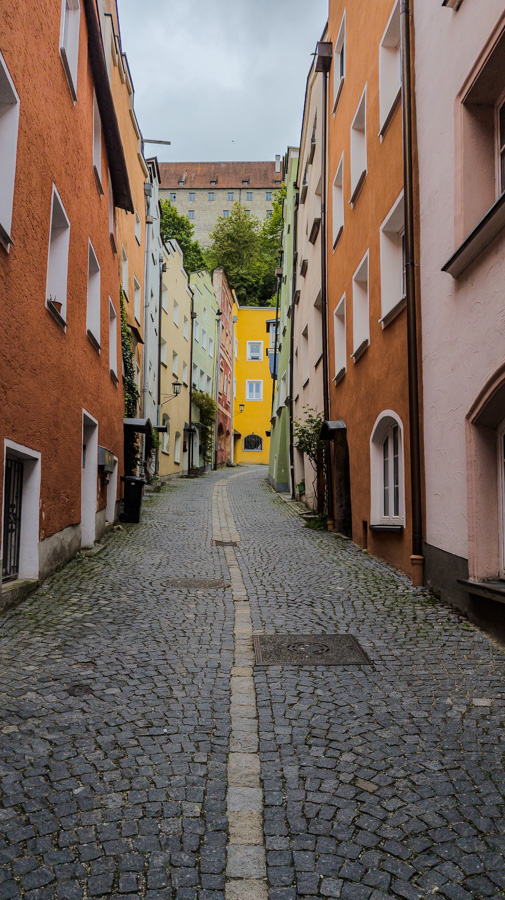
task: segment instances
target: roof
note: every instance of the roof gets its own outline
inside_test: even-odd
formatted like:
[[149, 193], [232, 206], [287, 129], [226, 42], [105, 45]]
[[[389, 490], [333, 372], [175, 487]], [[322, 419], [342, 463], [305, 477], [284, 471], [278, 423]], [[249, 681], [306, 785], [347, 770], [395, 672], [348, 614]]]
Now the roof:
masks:
[[212, 181], [216, 181], [216, 187], [225, 189], [246, 187], [241, 183], [247, 179], [249, 188], [270, 188], [275, 189], [282, 180], [282, 171], [275, 172], [275, 161], [248, 161], [243, 162], [187, 162], [159, 163], [161, 178], [160, 189], [175, 189], [179, 187], [179, 181], [184, 180], [184, 189], [199, 188], [208, 189]]

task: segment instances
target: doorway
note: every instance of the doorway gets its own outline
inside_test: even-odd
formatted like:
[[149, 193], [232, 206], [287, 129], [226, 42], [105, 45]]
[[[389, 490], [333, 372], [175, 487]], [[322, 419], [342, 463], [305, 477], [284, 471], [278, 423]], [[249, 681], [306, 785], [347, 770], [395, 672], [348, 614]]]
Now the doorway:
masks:
[[98, 461], [98, 422], [83, 410], [82, 447], [81, 507], [81, 548], [93, 547], [95, 541], [96, 529], [97, 483]]

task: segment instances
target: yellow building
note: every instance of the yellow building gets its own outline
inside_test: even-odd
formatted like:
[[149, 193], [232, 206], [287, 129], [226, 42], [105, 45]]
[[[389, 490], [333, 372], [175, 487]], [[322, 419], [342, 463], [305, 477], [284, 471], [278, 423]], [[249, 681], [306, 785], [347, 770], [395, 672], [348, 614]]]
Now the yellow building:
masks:
[[270, 444], [270, 426], [272, 391], [272, 383], [267, 352], [268, 344], [267, 321], [275, 315], [275, 311], [270, 307], [256, 307], [240, 306], [235, 301], [233, 311], [234, 318], [233, 403], [232, 411], [233, 421], [233, 461], [237, 464], [268, 464]]

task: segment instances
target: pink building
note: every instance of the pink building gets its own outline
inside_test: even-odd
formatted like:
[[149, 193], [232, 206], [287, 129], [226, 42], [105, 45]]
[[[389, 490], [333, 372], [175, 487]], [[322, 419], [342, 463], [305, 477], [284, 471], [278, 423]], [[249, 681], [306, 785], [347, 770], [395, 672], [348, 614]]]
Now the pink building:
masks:
[[447, 599], [483, 622], [505, 620], [502, 603], [505, 599], [505, 507], [505, 99], [505, 14], [503, 0], [418, 0], [414, 3], [418, 150], [419, 154], [421, 277], [426, 498], [426, 582]]

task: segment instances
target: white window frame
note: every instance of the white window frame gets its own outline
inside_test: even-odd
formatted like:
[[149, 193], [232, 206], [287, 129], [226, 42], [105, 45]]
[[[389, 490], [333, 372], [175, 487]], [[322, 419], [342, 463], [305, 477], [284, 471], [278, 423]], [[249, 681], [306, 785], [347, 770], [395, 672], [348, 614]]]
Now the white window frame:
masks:
[[197, 318], [194, 319], [193, 333], [194, 339], [196, 342], [200, 342], [200, 327], [199, 322]]
[[200, 368], [199, 375], [199, 390], [203, 392], [205, 391], [206, 383], [206, 374], [203, 369]]
[[169, 192], [169, 198], [170, 202], [176, 202], [177, 198], [177, 193], [175, 192]]
[[346, 296], [345, 292], [334, 310], [334, 356], [335, 370], [334, 381], [336, 385], [342, 380], [347, 370], [346, 328]]
[[332, 197], [333, 242], [333, 249], [335, 249], [344, 228], [344, 190], [343, 186], [344, 180], [344, 153], [342, 153], [333, 182]]
[[198, 388], [198, 367], [195, 362], [192, 365], [192, 384], [197, 390]]
[[17, 153], [17, 146], [19, 122], [20, 100], [11, 77], [3, 56], [0, 51], [0, 242], [8, 252], [12, 242], [11, 237], [12, 219]]
[[310, 377], [309, 352], [309, 326], [307, 322], [301, 333], [300, 354], [300, 358], [302, 374], [302, 388], [305, 388], [309, 381]]
[[168, 314], [169, 310], [168, 298], [169, 294], [167, 286], [163, 283], [162, 290], [162, 310], [166, 313]]
[[79, 49], [80, 18], [81, 14], [79, 0], [62, 0], [62, 7], [60, 29], [59, 51], [69, 88], [73, 101], [77, 102], [77, 84]]
[[344, 11], [334, 50], [334, 89], [333, 112], [335, 112], [345, 80], [346, 58], [346, 9]]
[[246, 191], [246, 202], [252, 202], [253, 200], [253, 192], [251, 191]]
[[206, 330], [202, 327], [201, 336], [201, 342], [202, 348], [203, 350], [207, 350], [207, 345], [208, 347], [207, 340], [207, 334]]
[[181, 433], [177, 431], [175, 435], [174, 448], [174, 464], [180, 464], [181, 460]]
[[161, 446], [162, 452], [169, 456], [170, 452], [170, 416], [165, 413], [162, 416], [162, 425], [166, 426], [167, 430], [166, 432], [162, 432], [162, 439]]
[[125, 296], [128, 301], [129, 290], [128, 281], [129, 274], [128, 273], [128, 257], [124, 245], [122, 245], [121, 268], [121, 285]]
[[228, 192], [227, 196], [227, 200], [230, 202], [234, 202], [234, 192]]
[[213, 339], [209, 336], [208, 345], [208, 353], [211, 358], [213, 358], [214, 352], [214, 343]]
[[405, 266], [405, 228], [404, 197], [403, 190], [380, 227], [381, 317], [379, 321], [384, 329], [394, 317], [394, 313], [402, 309], [405, 301], [406, 291]]
[[93, 93], [93, 167], [99, 192], [103, 195], [102, 180], [102, 133], [101, 118], [95, 91]]
[[396, 0], [379, 46], [379, 99], [380, 137], [384, 133], [391, 118], [392, 113], [399, 99], [401, 91], [401, 51], [400, 40], [401, 36], [400, 27], [400, 0]]
[[215, 201], [215, 192], [213, 191], [209, 191], [208, 194], [208, 201], [211, 202]]
[[179, 358], [177, 353], [174, 349], [172, 356], [172, 374], [176, 376], [178, 379], [178, 366]]
[[183, 326], [183, 336], [188, 342], [189, 340], [189, 319], [185, 316], [184, 315]]
[[173, 306], [173, 322], [176, 327], [179, 327], [179, 305], [176, 300], [177, 299], [174, 299]]
[[193, 220], [194, 220], [195, 216], [195, 211], [193, 210], [188, 210], [188, 219]]
[[101, 306], [100, 302], [101, 298], [101, 275], [99, 263], [90, 239], [88, 245], [88, 268], [87, 291], [87, 302], [86, 325], [87, 333], [99, 353], [100, 350], [100, 320]]
[[166, 340], [162, 338], [160, 340], [160, 364], [164, 366], [164, 367], [168, 367], [168, 349]]
[[351, 183], [351, 197], [350, 202], [352, 206], [355, 203], [367, 173], [367, 140], [366, 117], [366, 103], [367, 87], [365, 84], [350, 130], [350, 161]]
[[207, 381], [206, 390], [209, 395], [213, 394], [212, 393], [212, 380], [211, 376], [207, 376]]
[[116, 252], [115, 227], [115, 206], [112, 183], [110, 172], [108, 170], [108, 200], [109, 222], [109, 233], [114, 254]]
[[195, 200], [195, 192], [189, 192], [189, 198], [188, 196], [189, 202], [194, 202]]
[[[404, 433], [403, 424], [397, 413], [391, 410], [384, 410], [379, 415], [374, 424], [370, 439], [371, 508], [370, 515], [370, 524], [378, 526], [405, 526], [405, 489], [404, 466]], [[389, 511], [385, 511], [385, 477], [384, 443], [387, 437], [392, 438], [392, 431], [394, 427], [398, 427], [398, 505], [396, 515], [394, 507], [394, 461], [393, 454], [389, 451], [388, 465], [389, 503]], [[391, 451], [392, 440], [389, 441], [389, 450]]]
[[[246, 359], [250, 361], [262, 361], [263, 357], [263, 341], [251, 340], [247, 340]], [[253, 347], [258, 346], [258, 350], [257, 355], [253, 355]]]
[[501, 97], [496, 106], [495, 112], [496, 156], [497, 174], [496, 178], [497, 190], [496, 194], [497, 199], [505, 193], [505, 134], [502, 140], [501, 134], [500, 121], [500, 113], [502, 109], [505, 116], [505, 92]]
[[[246, 400], [253, 402], [261, 402], [263, 399], [263, 380], [257, 379], [246, 379]], [[256, 385], [259, 385], [259, 390], [256, 390]], [[253, 396], [257, 393], [259, 393], [259, 396]]]
[[187, 362], [183, 362], [182, 367], [182, 383], [186, 386], [188, 386], [188, 364]]
[[265, 198], [266, 202], [271, 202], [272, 200], [272, 192], [270, 191], [266, 191], [265, 194]]
[[46, 305], [59, 323], [65, 328], [66, 324], [68, 273], [70, 223], [59, 194], [53, 183], [52, 190], [50, 227], [46, 284]]
[[352, 302], [353, 310], [353, 352], [351, 356], [356, 364], [356, 362], [369, 345], [370, 339], [369, 308], [369, 252], [368, 249], [356, 270], [353, 276], [352, 286], [353, 292]]
[[135, 210], [135, 238], [138, 244], [141, 245], [141, 219], [139, 214], [137, 210]]
[[109, 297], [109, 366], [111, 375], [116, 382], [118, 378], [118, 367], [117, 362], [118, 350], [117, 329], [118, 331], [117, 314], [114, 305], [110, 296]]
[[229, 210], [223, 210], [223, 218], [228, 218], [229, 216]]
[[134, 315], [136, 320], [139, 325], [141, 325], [142, 305], [142, 289], [140, 284], [135, 275], [133, 279], [134, 291]]

